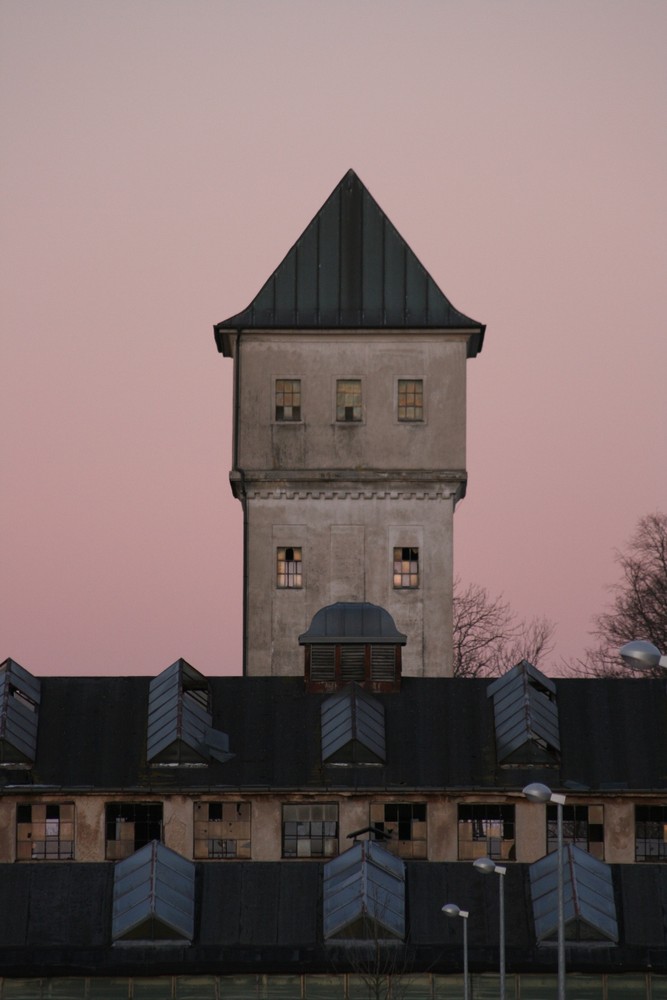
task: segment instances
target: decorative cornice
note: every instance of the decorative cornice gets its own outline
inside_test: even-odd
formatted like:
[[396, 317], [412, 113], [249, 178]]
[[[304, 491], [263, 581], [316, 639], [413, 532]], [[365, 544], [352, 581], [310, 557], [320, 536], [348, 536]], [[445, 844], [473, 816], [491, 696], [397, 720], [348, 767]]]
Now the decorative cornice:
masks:
[[300, 470], [292, 472], [253, 471], [248, 474], [234, 469], [229, 476], [234, 495], [239, 499], [268, 500], [338, 500], [345, 499], [368, 500], [458, 500], [465, 494], [466, 472], [459, 470], [446, 470], [439, 472], [418, 470], [414, 472], [398, 471], [379, 473], [375, 471], [333, 470]]

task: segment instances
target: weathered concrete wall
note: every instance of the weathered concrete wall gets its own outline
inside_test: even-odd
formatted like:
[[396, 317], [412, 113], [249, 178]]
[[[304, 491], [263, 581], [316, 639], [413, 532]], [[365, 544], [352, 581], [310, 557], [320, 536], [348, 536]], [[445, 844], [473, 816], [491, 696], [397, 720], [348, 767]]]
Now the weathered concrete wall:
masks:
[[[465, 481], [466, 338], [414, 331], [396, 333], [348, 332], [254, 334], [244, 337], [234, 353], [240, 381], [235, 431], [237, 446], [235, 489], [246, 502], [246, 672], [251, 675], [300, 675], [303, 671], [303, 654], [297, 639], [320, 608], [335, 601], [368, 601], [385, 607], [408, 638], [402, 669], [407, 676], [450, 676], [452, 671], [452, 558], [453, 510]], [[303, 548], [303, 589], [279, 590], [276, 585], [276, 553], [279, 546]], [[363, 419], [359, 422], [336, 422], [336, 381], [341, 377], [361, 380]], [[419, 548], [420, 584], [417, 590], [394, 589], [392, 571], [394, 546]], [[398, 379], [423, 379], [424, 419], [415, 423], [397, 420]], [[278, 378], [301, 379], [301, 421], [275, 421], [275, 383]]]

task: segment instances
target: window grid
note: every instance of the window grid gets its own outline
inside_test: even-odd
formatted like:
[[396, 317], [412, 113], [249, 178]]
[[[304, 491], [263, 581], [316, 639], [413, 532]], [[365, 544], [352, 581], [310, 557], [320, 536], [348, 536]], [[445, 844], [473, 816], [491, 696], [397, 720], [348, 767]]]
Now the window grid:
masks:
[[279, 547], [277, 550], [277, 587], [281, 589], [298, 589], [302, 587], [302, 551], [300, 547]]
[[458, 852], [459, 860], [474, 860], [480, 857], [487, 856], [497, 860], [512, 860], [514, 855], [515, 821], [515, 809], [513, 805], [490, 804], [460, 804], [458, 808]]
[[288, 858], [332, 857], [338, 853], [338, 804], [314, 804], [300, 803], [283, 805], [283, 857]]
[[301, 420], [301, 379], [277, 379], [275, 385], [275, 418], [277, 422], [295, 422]]
[[336, 389], [336, 422], [360, 422], [362, 418], [362, 393], [361, 380], [337, 380]]
[[423, 421], [423, 380], [419, 379], [398, 379], [398, 420], [407, 422]]
[[163, 841], [163, 803], [107, 803], [106, 808], [106, 860], [118, 860], [128, 857], [137, 850], [154, 840]]
[[[564, 805], [563, 810], [563, 843], [572, 844], [586, 851], [600, 860], [604, 860], [604, 845], [603, 806], [571, 805]], [[547, 853], [557, 850], [558, 845], [557, 826], [557, 805], [547, 805]]]
[[667, 805], [635, 806], [635, 860], [639, 862], [667, 862]]
[[251, 859], [251, 804], [247, 802], [206, 802], [195, 802], [194, 809], [194, 859]]
[[74, 856], [74, 803], [52, 804], [34, 804], [18, 804], [16, 816], [17, 860], [72, 860]]
[[389, 835], [388, 836], [374, 835], [388, 851], [400, 857], [416, 859], [427, 859], [427, 849], [426, 803], [373, 803], [370, 808], [370, 823], [372, 827]]
[[419, 587], [419, 549], [410, 547], [395, 547], [393, 551], [393, 584], [395, 589], [415, 589]]

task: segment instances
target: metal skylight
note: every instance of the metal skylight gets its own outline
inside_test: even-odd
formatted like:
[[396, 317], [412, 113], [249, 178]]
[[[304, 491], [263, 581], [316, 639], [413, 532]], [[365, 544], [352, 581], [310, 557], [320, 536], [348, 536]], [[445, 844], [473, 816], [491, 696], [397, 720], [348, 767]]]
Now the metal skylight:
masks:
[[[568, 942], [619, 942], [618, 926], [611, 871], [610, 866], [595, 858], [587, 852], [573, 845], [564, 845], [564, 905], [565, 937]], [[531, 893], [536, 936], [539, 943], [556, 941], [558, 925], [557, 874], [558, 857], [557, 852], [552, 852], [530, 866]]]
[[213, 728], [210, 710], [208, 682], [205, 677], [184, 660], [180, 659], [150, 681], [148, 711], [147, 760], [151, 765], [171, 767], [206, 766], [212, 758], [224, 762], [234, 755], [229, 752], [229, 741], [227, 735]]
[[403, 940], [405, 936], [405, 866], [403, 861], [391, 854], [375, 841], [360, 841], [324, 866], [323, 909], [323, 927], [325, 939], [342, 938], [361, 940]]
[[192, 941], [194, 934], [195, 900], [195, 864], [156, 841], [152, 841], [124, 860], [116, 863], [114, 871], [112, 937], [114, 942], [163, 941]]
[[508, 766], [516, 766], [541, 764], [552, 765], [557, 762], [560, 749], [558, 713], [555, 684], [527, 661], [523, 660], [507, 673], [489, 685], [486, 696], [493, 698], [498, 763]]
[[374, 697], [366, 692], [357, 683], [351, 683], [334, 695], [323, 702], [321, 708], [322, 763], [345, 765], [382, 765], [385, 761], [385, 741], [384, 706]]
[[8, 659], [0, 666], [0, 766], [10, 768], [29, 768], [34, 764], [37, 744], [38, 712], [41, 695], [41, 683], [15, 661]]

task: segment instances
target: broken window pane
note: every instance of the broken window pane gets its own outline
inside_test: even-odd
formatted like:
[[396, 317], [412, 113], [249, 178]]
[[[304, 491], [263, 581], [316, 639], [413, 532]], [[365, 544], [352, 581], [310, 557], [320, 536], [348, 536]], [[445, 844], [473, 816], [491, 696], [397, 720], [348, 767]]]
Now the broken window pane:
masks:
[[302, 588], [302, 551], [300, 547], [279, 547], [277, 550], [277, 588], [287, 589]]
[[393, 551], [393, 582], [394, 588], [411, 589], [416, 589], [419, 585], [419, 549], [411, 547], [395, 547]]

